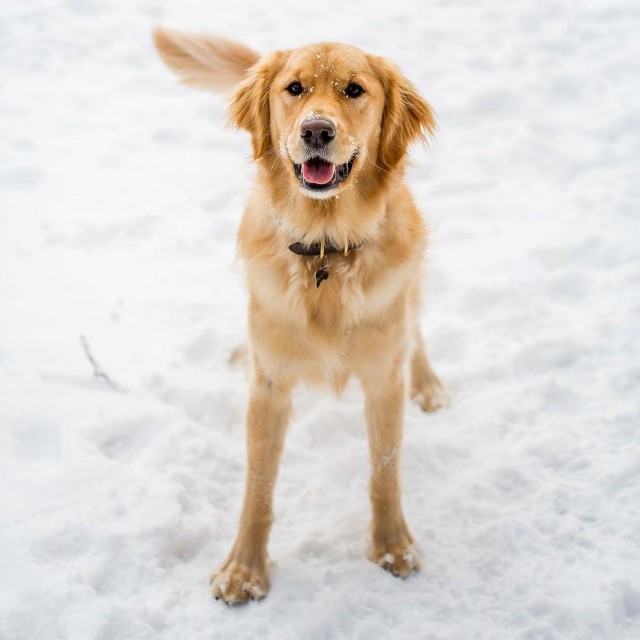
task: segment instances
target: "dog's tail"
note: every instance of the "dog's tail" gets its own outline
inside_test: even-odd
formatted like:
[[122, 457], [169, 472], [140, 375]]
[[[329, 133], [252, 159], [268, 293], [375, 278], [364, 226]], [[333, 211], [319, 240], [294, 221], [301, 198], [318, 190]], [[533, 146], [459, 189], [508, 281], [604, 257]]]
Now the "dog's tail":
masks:
[[154, 43], [162, 59], [180, 78], [184, 84], [221, 93], [231, 90], [242, 80], [246, 73], [260, 58], [259, 54], [244, 45], [221, 38], [180, 33], [157, 27], [153, 33]]

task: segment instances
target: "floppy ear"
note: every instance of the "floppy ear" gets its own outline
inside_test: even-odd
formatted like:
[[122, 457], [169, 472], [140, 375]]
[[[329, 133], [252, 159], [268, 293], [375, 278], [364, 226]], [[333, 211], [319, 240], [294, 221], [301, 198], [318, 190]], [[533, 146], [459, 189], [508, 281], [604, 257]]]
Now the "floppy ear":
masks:
[[381, 67], [379, 76], [385, 89], [385, 105], [382, 118], [381, 133], [378, 154], [378, 164], [385, 172], [393, 169], [406, 153], [410, 144], [417, 139], [427, 143], [430, 136], [434, 133], [436, 126], [435, 118], [432, 109], [425, 99], [421, 96], [413, 83], [409, 80], [395, 67], [385, 60], [381, 60]]
[[258, 64], [254, 65], [234, 93], [228, 111], [229, 120], [236, 127], [247, 131], [251, 134], [255, 161], [263, 157], [273, 148], [270, 125], [269, 90], [273, 78], [277, 70], [280, 54], [277, 52], [262, 59]]
[[156, 28], [153, 34], [155, 46], [166, 65], [177, 73], [183, 83], [200, 88], [220, 92], [228, 91], [241, 81], [247, 72], [259, 59], [259, 54], [240, 44], [222, 38], [180, 33], [164, 29]]

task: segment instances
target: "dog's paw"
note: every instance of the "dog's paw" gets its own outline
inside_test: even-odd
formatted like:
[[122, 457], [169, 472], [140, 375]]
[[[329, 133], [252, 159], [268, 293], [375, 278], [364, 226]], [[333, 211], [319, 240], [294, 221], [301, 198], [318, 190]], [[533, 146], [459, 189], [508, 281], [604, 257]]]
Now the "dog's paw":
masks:
[[418, 385], [412, 385], [411, 394], [411, 399], [415, 402], [426, 412], [433, 412], [441, 408], [445, 408], [449, 406], [450, 398], [448, 392], [439, 380], [434, 376], [433, 378], [425, 381]]
[[269, 589], [268, 578], [265, 571], [256, 569], [235, 561], [230, 561], [211, 577], [211, 585], [212, 593], [216, 600], [222, 600], [229, 606], [243, 604], [251, 600], [260, 600], [266, 597]]
[[411, 544], [399, 544], [395, 545], [390, 545], [386, 552], [374, 551], [370, 554], [370, 559], [384, 569], [397, 577], [406, 578], [412, 573], [421, 570], [421, 562], [419, 554], [416, 548]]

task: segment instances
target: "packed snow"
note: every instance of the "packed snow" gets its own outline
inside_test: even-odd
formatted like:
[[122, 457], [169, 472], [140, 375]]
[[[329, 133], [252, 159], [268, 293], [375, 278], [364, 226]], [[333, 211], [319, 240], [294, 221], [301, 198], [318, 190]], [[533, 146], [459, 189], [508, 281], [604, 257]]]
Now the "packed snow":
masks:
[[[35, 0], [0, 4], [0, 636], [1, 640], [250, 639], [589, 639], [634, 640], [640, 637], [640, 176], [640, 11], [633, 0], [433, 2], [278, 2]], [[431, 229], [423, 324], [433, 364], [452, 394], [451, 408], [429, 416], [407, 403], [403, 455], [404, 504], [408, 522], [423, 552], [424, 571], [402, 582], [367, 561], [368, 463], [361, 390], [354, 383], [340, 401], [323, 391], [299, 389], [276, 493], [276, 520], [271, 538], [272, 588], [267, 600], [233, 610], [210, 598], [209, 575], [224, 558], [234, 538], [243, 493], [246, 374], [228, 363], [230, 352], [245, 340], [246, 298], [233, 240], [253, 174], [247, 136], [224, 129], [224, 101], [180, 87], [152, 49], [150, 31], [156, 25], [222, 34], [265, 52], [321, 40], [344, 41], [394, 59], [434, 105], [440, 128], [431, 149], [415, 148], [409, 180]]]

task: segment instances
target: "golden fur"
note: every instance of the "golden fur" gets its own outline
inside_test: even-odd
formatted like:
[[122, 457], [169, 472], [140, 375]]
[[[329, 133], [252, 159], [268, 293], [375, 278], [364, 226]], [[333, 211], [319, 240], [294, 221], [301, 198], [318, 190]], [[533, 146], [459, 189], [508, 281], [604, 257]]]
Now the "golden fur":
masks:
[[[250, 299], [249, 312], [252, 379], [247, 421], [248, 468], [245, 498], [238, 535], [230, 554], [212, 580], [213, 594], [231, 605], [264, 597], [268, 590], [267, 543], [272, 520], [272, 494], [291, 410], [291, 390], [298, 382], [329, 383], [339, 392], [351, 375], [357, 377], [363, 385], [372, 469], [370, 492], [373, 512], [371, 559], [396, 575], [405, 577], [419, 568], [419, 558], [401, 510], [398, 467], [401, 443], [404, 396], [404, 363], [409, 360], [410, 395], [428, 412], [442, 406], [446, 394], [429, 365], [418, 323], [422, 260], [427, 240], [426, 228], [404, 180], [405, 155], [411, 142], [428, 137], [436, 127], [432, 110], [412, 83], [386, 60], [345, 45], [325, 43], [260, 56], [243, 46], [220, 39], [156, 30], [155, 42], [162, 59], [188, 84], [219, 91], [235, 87], [228, 113], [232, 125], [250, 132], [258, 175], [237, 235], [240, 255], [246, 266]], [[294, 163], [304, 162], [305, 147], [300, 134], [301, 123], [318, 116], [335, 122], [336, 132], [331, 145], [331, 162], [338, 166], [354, 158], [351, 174], [327, 197], [306, 191], [294, 173]], [[316, 288], [313, 280], [318, 258], [295, 255], [287, 247], [294, 242], [315, 243], [324, 240], [339, 248], [348, 243], [362, 245], [348, 254], [333, 253], [324, 257], [331, 277]], [[347, 96], [344, 88], [356, 81], [366, 92], [357, 98]], [[301, 83], [305, 93], [294, 96], [286, 89], [293, 81]]]

